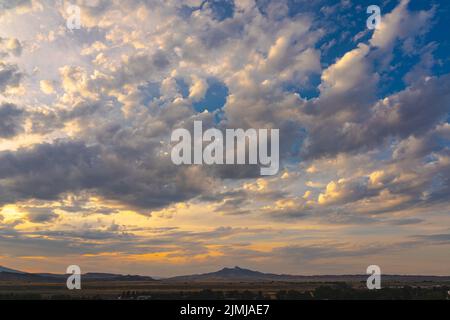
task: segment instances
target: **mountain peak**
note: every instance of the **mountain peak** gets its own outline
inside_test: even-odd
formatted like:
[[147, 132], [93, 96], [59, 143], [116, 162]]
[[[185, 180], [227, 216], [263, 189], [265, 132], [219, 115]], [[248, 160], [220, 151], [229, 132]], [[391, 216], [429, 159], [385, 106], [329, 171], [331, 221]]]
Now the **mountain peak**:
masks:
[[209, 273], [192, 275], [182, 276], [171, 278], [172, 280], [193, 281], [232, 281], [236, 280], [241, 281], [250, 281], [261, 280], [265, 278], [270, 277], [271, 275], [248, 269], [245, 269], [238, 266], [232, 267], [225, 267], [218, 271]]
[[236, 266], [232, 267], [225, 267], [219, 271], [228, 270], [232, 270], [239, 271], [248, 270], [246, 269], [240, 268], [239, 266]]
[[242, 272], [256, 272], [258, 271], [254, 271], [249, 269], [242, 268], [238, 266], [236, 266], [231, 268], [227, 267], [224, 268], [217, 272], [225, 271]]

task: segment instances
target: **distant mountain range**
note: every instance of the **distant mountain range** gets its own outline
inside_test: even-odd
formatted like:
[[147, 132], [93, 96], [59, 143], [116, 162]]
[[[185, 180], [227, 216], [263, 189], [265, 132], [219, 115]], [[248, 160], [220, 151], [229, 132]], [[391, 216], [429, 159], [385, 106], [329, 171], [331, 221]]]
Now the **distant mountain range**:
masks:
[[[179, 276], [167, 279], [170, 281], [185, 281], [183, 282], [200, 281], [210, 282], [217, 281], [231, 281], [252, 282], [273, 281], [296, 282], [335, 282], [358, 281], [366, 281], [368, 276], [364, 274], [362, 275], [315, 275], [309, 276], [280, 274], [264, 273], [247, 269], [244, 269], [237, 266], [233, 268], [224, 268], [216, 272], [195, 275]], [[383, 280], [409, 282], [413, 281], [450, 281], [450, 276], [432, 276], [410, 275], [383, 275]]]
[[[11, 269], [4, 267], [0, 266], [0, 281], [15, 281], [38, 282], [55, 282], [57, 283], [65, 281], [69, 275], [63, 274], [39, 273], [29, 273]], [[132, 275], [126, 275], [106, 273], [87, 273], [82, 275], [83, 281], [154, 281], [154, 279], [150, 277], [146, 276]]]
[[[364, 274], [362, 275], [319, 275], [307, 276], [265, 273], [237, 267], [231, 268], [224, 268], [216, 272], [179, 276], [158, 280], [147, 276], [114, 274], [108, 273], [87, 273], [82, 275], [83, 281], [158, 281], [181, 282], [266, 282], [270, 281], [295, 282], [355, 282], [366, 281], [368, 276]], [[38, 282], [61, 282], [67, 280], [67, 275], [63, 274], [35, 273], [28, 273], [7, 268], [0, 266], [0, 281], [15, 281]], [[412, 275], [382, 275], [384, 281], [414, 282], [421, 282], [425, 281], [432, 282], [450, 282], [450, 276], [434, 276]]]

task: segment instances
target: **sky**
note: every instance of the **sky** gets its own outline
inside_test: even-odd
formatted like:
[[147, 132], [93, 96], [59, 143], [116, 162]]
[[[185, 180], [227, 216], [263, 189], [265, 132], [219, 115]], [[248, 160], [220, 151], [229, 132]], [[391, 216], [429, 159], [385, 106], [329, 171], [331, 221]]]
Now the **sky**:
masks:
[[[364, 274], [368, 265], [380, 265], [382, 273], [450, 275], [450, 50], [448, 22], [450, 5], [447, 1], [391, 0], [378, 1], [230, 0], [155, 1], [151, 0], [0, 0], [0, 265], [25, 271], [64, 273], [68, 265], [79, 265], [83, 272], [107, 272], [161, 276], [208, 272], [235, 265], [265, 272], [299, 274]], [[277, 175], [263, 177], [255, 165], [174, 165], [171, 160], [171, 133], [178, 128], [192, 129], [194, 121], [202, 121], [204, 128], [280, 129], [280, 169]], [[382, 21], [374, 31], [366, 26], [368, 5], [379, 5]], [[69, 29], [67, 7], [72, 4], [80, 8], [81, 28]]]

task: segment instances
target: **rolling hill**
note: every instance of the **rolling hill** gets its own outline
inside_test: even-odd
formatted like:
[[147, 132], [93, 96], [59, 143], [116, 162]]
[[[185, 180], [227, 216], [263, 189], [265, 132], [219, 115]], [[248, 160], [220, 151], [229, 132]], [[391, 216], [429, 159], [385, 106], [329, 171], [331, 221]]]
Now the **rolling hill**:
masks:
[[20, 271], [8, 268], [1, 266], [0, 267], [0, 273], [3, 272], [13, 273], [24, 274], [25, 272]]
[[[29, 273], [16, 270], [0, 266], [0, 281], [14, 281], [37, 282], [47, 282], [54, 283], [65, 282], [67, 278], [66, 274], [37, 273]], [[83, 281], [154, 281], [154, 279], [150, 277], [146, 276], [132, 275], [128, 275], [105, 273], [86, 273], [82, 275]]]

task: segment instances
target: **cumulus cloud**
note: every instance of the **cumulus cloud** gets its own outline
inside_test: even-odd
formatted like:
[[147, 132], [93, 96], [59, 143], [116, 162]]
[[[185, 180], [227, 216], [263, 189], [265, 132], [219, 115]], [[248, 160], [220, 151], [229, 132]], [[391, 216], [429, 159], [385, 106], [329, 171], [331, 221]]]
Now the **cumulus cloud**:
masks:
[[[115, 146], [112, 150], [105, 146], [87, 146], [83, 143], [74, 141], [60, 142], [52, 144], [41, 144], [29, 149], [22, 149], [15, 153], [9, 152], [0, 153], [0, 185], [6, 187], [0, 198], [0, 202], [4, 204], [26, 199], [56, 200], [64, 193], [69, 192], [76, 193], [83, 190], [90, 190], [98, 195], [134, 206], [150, 209], [162, 207], [174, 202], [186, 200], [207, 192], [212, 181], [197, 167], [177, 167], [167, 160], [167, 156], [161, 158], [157, 155], [145, 156], [150, 149], [138, 151], [131, 146]], [[146, 156], [140, 160], [130, 167], [130, 160]], [[150, 144], [145, 145], [151, 148]]]
[[[406, 89], [383, 99], [372, 105], [371, 109], [363, 111], [367, 117], [363, 122], [347, 121], [340, 121], [340, 119], [326, 119], [314, 121], [312, 129], [304, 152], [310, 156], [332, 155], [341, 152], [349, 152], [361, 150], [367, 150], [381, 144], [387, 137], [395, 137], [406, 138], [411, 135], [421, 135], [438, 123], [444, 120], [445, 115], [449, 112], [449, 95], [450, 77], [446, 75], [439, 78], [429, 78]], [[430, 104], [434, 107], [429, 109]]]
[[41, 91], [45, 93], [46, 94], [50, 94], [54, 93], [55, 90], [53, 85], [51, 81], [45, 80], [41, 80], [40, 83], [40, 87]]
[[[432, 20], [440, 11], [431, 6], [414, 12], [406, 0], [400, 1], [391, 12], [383, 12], [381, 27], [372, 33], [359, 29], [359, 21], [366, 16], [362, 6], [352, 6], [345, 1], [338, 4], [283, 1], [189, 1], [183, 4], [176, 1], [78, 1], [74, 2], [82, 7], [82, 29], [70, 33], [64, 27], [65, 8], [45, 6], [25, 16], [11, 9], [3, 18], [12, 14], [24, 32], [6, 30], [0, 44], [0, 201], [2, 222], [0, 241], [2, 248], [15, 244], [8, 254], [25, 254], [34, 249], [44, 255], [122, 253], [125, 259], [143, 259], [143, 247], [168, 259], [203, 261], [206, 257], [222, 264], [228, 257], [249, 261], [284, 260], [293, 264], [306, 259], [318, 261], [324, 255], [334, 259], [369, 256], [364, 248], [344, 243], [323, 243], [335, 223], [368, 228], [374, 225], [384, 228], [420, 228], [426, 224], [440, 231], [437, 219], [420, 212], [447, 212], [450, 190], [449, 131], [450, 79], [444, 66], [437, 74], [436, 66], [446, 65], [440, 42], [426, 36]], [[177, 128], [191, 129], [195, 120], [202, 120], [205, 128], [280, 128], [281, 171], [277, 176], [261, 179], [258, 166], [174, 166], [170, 160], [170, 133]], [[396, 234], [397, 242], [369, 247], [370, 255], [381, 255], [391, 245], [400, 250], [421, 239], [408, 237], [406, 243]], [[255, 249], [265, 235], [276, 244], [263, 252]], [[30, 6], [31, 1], [8, 1], [7, 9]], [[435, 246], [448, 229], [424, 240]], [[333, 236], [354, 237], [354, 233], [332, 229]], [[246, 228], [257, 223], [271, 226], [270, 230]], [[23, 230], [44, 222], [48, 230]], [[242, 229], [216, 225], [222, 222], [243, 225]], [[142, 227], [149, 223], [168, 227], [156, 230]], [[193, 220], [202, 231], [190, 231]], [[180, 224], [181, 231], [169, 227]]]
[[29, 208], [21, 208], [26, 214], [26, 219], [31, 222], [36, 223], [45, 223], [50, 222], [58, 217], [58, 215], [54, 213], [52, 209], [50, 208], [46, 208], [33, 207]]
[[17, 65], [5, 63], [5, 62], [0, 61], [0, 92], [4, 91], [8, 86], [14, 87], [19, 85], [20, 82], [23, 76], [23, 75], [19, 70], [17, 66]]
[[17, 8], [17, 9], [26, 8], [30, 6], [31, 6], [32, 3], [31, 0], [9, 0], [7, 1], [2, 1], [0, 4], [0, 9], [5, 9], [5, 10]]
[[198, 101], [203, 98], [206, 92], [208, 86], [206, 81], [203, 79], [194, 76], [193, 79], [193, 83], [189, 91], [189, 98], [193, 99], [193, 101]]
[[397, 39], [401, 39], [404, 40], [419, 32], [424, 33], [429, 29], [431, 21], [429, 20], [433, 17], [435, 9], [433, 8], [428, 11], [424, 10], [414, 13], [408, 10], [409, 0], [401, 0], [398, 6], [393, 9], [390, 13], [384, 15], [379, 26], [375, 30], [370, 42], [374, 47], [382, 49], [390, 49]]
[[13, 104], [7, 103], [3, 103], [5, 104], [0, 104], [0, 138], [10, 138], [22, 132], [23, 128], [22, 126], [23, 122], [23, 111]]
[[15, 38], [4, 39], [0, 37], [0, 55], [11, 54], [16, 57], [21, 55], [23, 47], [19, 40]]

